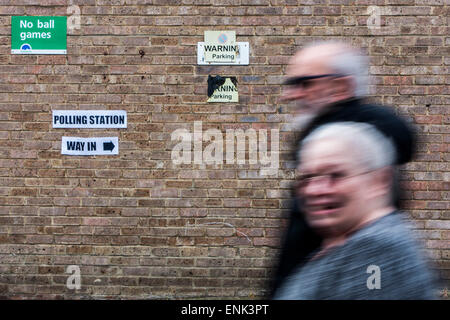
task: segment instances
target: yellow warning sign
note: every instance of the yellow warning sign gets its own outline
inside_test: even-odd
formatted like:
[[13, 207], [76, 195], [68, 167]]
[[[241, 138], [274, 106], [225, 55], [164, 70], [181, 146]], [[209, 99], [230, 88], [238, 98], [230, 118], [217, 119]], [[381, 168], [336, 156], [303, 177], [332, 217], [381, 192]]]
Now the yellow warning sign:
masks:
[[226, 78], [225, 82], [214, 90], [212, 94], [208, 99], [207, 102], [239, 102], [237, 86], [231, 81], [231, 78]]

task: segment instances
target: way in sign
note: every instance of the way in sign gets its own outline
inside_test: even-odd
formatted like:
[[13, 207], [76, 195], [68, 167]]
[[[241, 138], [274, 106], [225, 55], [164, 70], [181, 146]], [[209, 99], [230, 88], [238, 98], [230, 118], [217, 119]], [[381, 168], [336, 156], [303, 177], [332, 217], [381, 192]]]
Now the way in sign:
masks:
[[[70, 150], [79, 151], [83, 151], [85, 147], [86, 142], [74, 141], [67, 141], [67, 148], [70, 152]], [[94, 150], [96, 150], [96, 142], [88, 142], [87, 146], [89, 151]]]
[[68, 155], [118, 155], [118, 137], [99, 137], [91, 138], [69, 137], [62, 137], [61, 153]]

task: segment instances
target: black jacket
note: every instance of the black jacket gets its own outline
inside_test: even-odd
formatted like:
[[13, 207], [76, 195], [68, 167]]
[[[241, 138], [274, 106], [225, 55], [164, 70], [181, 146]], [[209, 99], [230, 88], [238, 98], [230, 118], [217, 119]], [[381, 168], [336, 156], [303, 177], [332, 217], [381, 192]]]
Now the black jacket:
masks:
[[[325, 112], [315, 117], [302, 133], [299, 139], [296, 143], [297, 149], [300, 143], [307, 135], [320, 126], [335, 122], [361, 122], [368, 123], [373, 125], [386, 136], [391, 138], [396, 148], [397, 154], [397, 164], [403, 164], [411, 160], [414, 151], [415, 141], [415, 135], [411, 127], [403, 119], [398, 116], [390, 109], [386, 107], [368, 104], [364, 104], [360, 99], [352, 99], [338, 103], [327, 108]], [[320, 245], [321, 240], [306, 223], [300, 209], [299, 200], [294, 197], [293, 206], [290, 216], [289, 224], [281, 251], [280, 258], [272, 289], [272, 295], [282, 281], [295, 267], [301, 263], [306, 256]], [[394, 199], [397, 204], [399, 199], [398, 185], [394, 192]]]
[[368, 104], [363, 104], [361, 100], [357, 99], [353, 99], [328, 107], [327, 111], [316, 117], [304, 130], [297, 144], [316, 128], [322, 125], [331, 123], [345, 121], [369, 123], [374, 126], [385, 135], [393, 140], [397, 153], [397, 164], [404, 164], [411, 160], [414, 151], [415, 139], [412, 129], [405, 121], [394, 113], [391, 108]]

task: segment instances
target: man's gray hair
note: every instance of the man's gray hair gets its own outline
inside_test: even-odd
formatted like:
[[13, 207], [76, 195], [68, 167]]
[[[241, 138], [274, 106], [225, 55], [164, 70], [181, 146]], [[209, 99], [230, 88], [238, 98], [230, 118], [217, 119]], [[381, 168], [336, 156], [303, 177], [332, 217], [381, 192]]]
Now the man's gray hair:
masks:
[[357, 49], [344, 42], [339, 42], [329, 40], [331, 41], [321, 41], [305, 46], [310, 47], [329, 44], [332, 45], [340, 45], [342, 49], [332, 53], [334, 54], [324, 63], [335, 73], [352, 76], [354, 81], [354, 93], [355, 97], [362, 97], [368, 94], [368, 87], [369, 79], [368, 75], [369, 67], [367, 56]]
[[336, 138], [348, 144], [352, 148], [352, 153], [358, 157], [358, 161], [366, 168], [371, 170], [394, 165], [396, 160], [396, 151], [391, 139], [386, 136], [370, 124], [355, 122], [337, 122], [321, 126], [311, 132], [302, 142], [300, 148], [300, 152], [306, 144], [319, 140], [327, 138]]
[[355, 50], [351, 50], [338, 53], [334, 56], [331, 59], [328, 63], [331, 69], [335, 72], [340, 74], [349, 75], [354, 77], [354, 87], [355, 85], [354, 94], [357, 97], [361, 97], [367, 95], [368, 87], [368, 69], [367, 58]]

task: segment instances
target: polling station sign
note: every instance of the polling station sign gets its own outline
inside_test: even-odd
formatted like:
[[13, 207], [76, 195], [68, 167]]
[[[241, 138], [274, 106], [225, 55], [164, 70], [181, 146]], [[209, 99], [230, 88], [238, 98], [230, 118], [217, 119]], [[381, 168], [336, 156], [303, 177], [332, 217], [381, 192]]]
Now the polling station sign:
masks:
[[63, 16], [13, 16], [11, 19], [11, 54], [67, 54], [67, 17]]
[[52, 110], [52, 120], [53, 128], [127, 128], [127, 112], [124, 110]]

